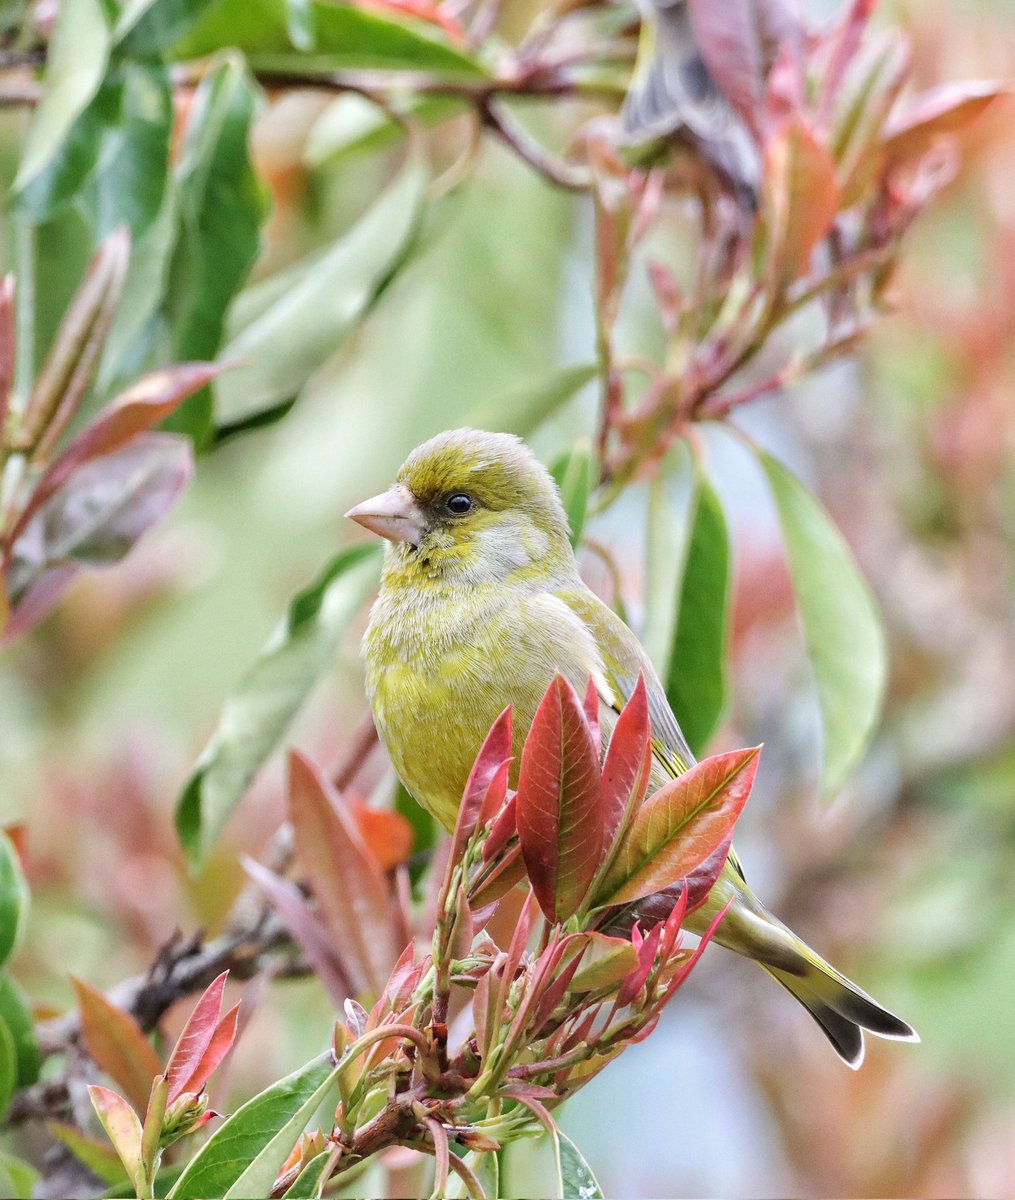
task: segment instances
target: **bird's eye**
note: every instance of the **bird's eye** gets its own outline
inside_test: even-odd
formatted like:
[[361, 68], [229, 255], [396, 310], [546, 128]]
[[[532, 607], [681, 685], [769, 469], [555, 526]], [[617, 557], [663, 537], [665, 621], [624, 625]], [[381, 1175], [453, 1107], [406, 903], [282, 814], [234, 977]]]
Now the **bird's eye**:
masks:
[[471, 497], [463, 493], [451, 495], [446, 501], [445, 507], [450, 514], [458, 516], [464, 515], [471, 511], [473, 507], [473, 501]]

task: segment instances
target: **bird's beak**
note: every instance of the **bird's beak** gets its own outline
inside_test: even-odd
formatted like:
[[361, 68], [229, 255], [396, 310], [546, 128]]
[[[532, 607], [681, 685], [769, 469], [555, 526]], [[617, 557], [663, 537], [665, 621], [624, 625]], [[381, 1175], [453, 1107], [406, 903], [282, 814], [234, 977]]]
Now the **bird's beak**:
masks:
[[424, 535], [426, 526], [423, 513], [416, 499], [404, 484], [396, 483], [384, 493], [360, 503], [349, 510], [345, 515], [372, 532], [392, 542], [404, 541], [418, 546]]

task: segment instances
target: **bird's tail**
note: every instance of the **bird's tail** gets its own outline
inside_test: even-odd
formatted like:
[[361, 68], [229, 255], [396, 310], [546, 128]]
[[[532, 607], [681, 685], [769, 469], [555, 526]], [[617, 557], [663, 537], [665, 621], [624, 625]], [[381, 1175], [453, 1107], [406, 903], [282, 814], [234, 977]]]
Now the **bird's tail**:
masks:
[[728, 866], [705, 906], [696, 913], [689, 925], [708, 916], [711, 908], [716, 914], [727, 901], [729, 906], [713, 937], [716, 942], [756, 961], [809, 1011], [841, 1058], [855, 1070], [861, 1065], [864, 1055], [863, 1031], [888, 1039], [920, 1041], [916, 1031], [831, 966], [761, 904], [737, 871]]

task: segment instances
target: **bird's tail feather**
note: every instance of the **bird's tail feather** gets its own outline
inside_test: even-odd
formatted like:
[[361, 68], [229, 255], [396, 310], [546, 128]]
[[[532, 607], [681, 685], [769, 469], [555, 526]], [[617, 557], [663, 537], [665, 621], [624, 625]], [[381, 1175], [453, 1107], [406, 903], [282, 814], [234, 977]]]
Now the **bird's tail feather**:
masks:
[[864, 1055], [863, 1031], [868, 1031], [880, 1037], [897, 1040], [919, 1041], [919, 1037], [912, 1027], [879, 1004], [860, 988], [838, 972], [802, 942], [794, 937], [796, 958], [787, 968], [761, 964], [767, 972], [792, 994], [810, 1013], [826, 1035], [839, 1056], [855, 1070], [861, 1065]]

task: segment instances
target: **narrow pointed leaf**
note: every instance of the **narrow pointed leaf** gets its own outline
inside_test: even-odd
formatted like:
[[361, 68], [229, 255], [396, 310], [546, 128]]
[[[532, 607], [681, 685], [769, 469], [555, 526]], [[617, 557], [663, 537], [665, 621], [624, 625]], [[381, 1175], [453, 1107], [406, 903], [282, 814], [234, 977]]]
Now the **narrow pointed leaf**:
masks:
[[297, 857], [326, 918], [342, 962], [358, 994], [377, 995], [401, 948], [394, 945], [391, 901], [388, 883], [365, 847], [354, 822], [316, 766], [294, 750], [289, 759], [289, 814], [293, 827]]
[[885, 148], [893, 161], [916, 157], [930, 149], [939, 137], [960, 132], [990, 107], [1002, 96], [1010, 94], [1010, 89], [996, 82], [982, 81], [944, 84], [919, 96], [914, 103], [898, 115], [889, 119], [884, 130]]
[[81, 1133], [75, 1126], [62, 1122], [49, 1122], [48, 1130], [69, 1149], [71, 1153], [104, 1183], [112, 1187], [122, 1185], [128, 1181], [127, 1171], [119, 1155], [107, 1141], [101, 1141]]
[[785, 542], [788, 562], [807, 647], [816, 678], [823, 728], [823, 796], [830, 797], [840, 789], [869, 742], [878, 717], [887, 673], [884, 634], [872, 596], [843, 537], [818, 501], [776, 460], [764, 454], [759, 457], [775, 499]]
[[829, 232], [839, 211], [841, 196], [835, 163], [831, 155], [801, 116], [785, 123], [768, 138], [765, 148], [765, 214], [769, 229], [771, 262], [779, 280], [790, 280], [806, 272], [816, 248]]
[[224, 1122], [192, 1159], [169, 1194], [175, 1200], [199, 1200], [203, 1197], [245, 1197], [269, 1195], [274, 1181], [313, 1113], [322, 1101], [333, 1083], [335, 1066], [332, 1056], [325, 1053], [248, 1101]]
[[713, 488], [703, 477], [699, 481], [692, 509], [692, 525], [681, 588], [676, 631], [665, 683], [666, 696], [693, 753], [700, 757], [724, 713], [727, 689], [726, 668], [731, 568], [730, 540], [722, 506]]
[[225, 823], [317, 681], [330, 664], [339, 637], [375, 584], [378, 547], [364, 544], [338, 553], [315, 580], [293, 598], [286, 616], [224, 708], [219, 724], [184, 788], [176, 813], [177, 830], [192, 866], [198, 867], [205, 859]]
[[501, 772], [505, 761], [510, 758], [512, 741], [512, 714], [509, 706], [497, 718], [486, 737], [475, 760], [465, 787], [454, 830], [451, 858], [451, 862], [457, 862], [475, 829], [492, 783]]
[[585, 441], [580, 441], [571, 451], [560, 458], [550, 470], [558, 486], [569, 524], [571, 545], [577, 547], [580, 542], [587, 514], [589, 497], [595, 482], [595, 462], [591, 446]]
[[313, 1200], [320, 1195], [326, 1169], [333, 1160], [333, 1151], [327, 1150], [313, 1157], [302, 1169], [297, 1177], [285, 1192], [282, 1200]]
[[756, 770], [760, 747], [716, 756], [695, 765], [649, 797], [635, 815], [615, 859], [595, 898], [598, 905], [629, 903], [680, 882], [702, 864], [729, 835], [749, 795]]
[[169, 1092], [168, 1097], [170, 1103], [185, 1091], [198, 1092], [204, 1081], [196, 1078], [198, 1068], [212, 1043], [219, 1023], [224, 989], [229, 974], [225, 970], [206, 989], [192, 1011], [177, 1041], [166, 1069]]
[[601, 860], [603, 821], [598, 758], [580, 701], [568, 682], [559, 674], [552, 682], [535, 715], [522, 753], [517, 798], [517, 823], [525, 865], [541, 908], [550, 921], [562, 921], [573, 915], [584, 899]]
[[164, 1074], [157, 1077], [153, 1083], [142, 1128], [141, 1157], [146, 1174], [150, 1179], [154, 1177], [162, 1131], [169, 1100], [169, 1087], [167, 1078]]
[[161, 1073], [161, 1063], [153, 1048], [131, 1015], [110, 1003], [103, 994], [82, 980], [72, 979], [81, 1017], [82, 1034], [87, 1051], [99, 1067], [122, 1088], [125, 1095], [140, 1112], [146, 1108], [153, 1080]]
[[620, 714], [611, 737], [603, 767], [602, 782], [603, 820], [607, 847], [611, 848], [626, 828], [632, 815], [640, 805], [647, 789], [651, 766], [651, 730], [646, 687], [643, 676], [639, 675], [637, 684]]

